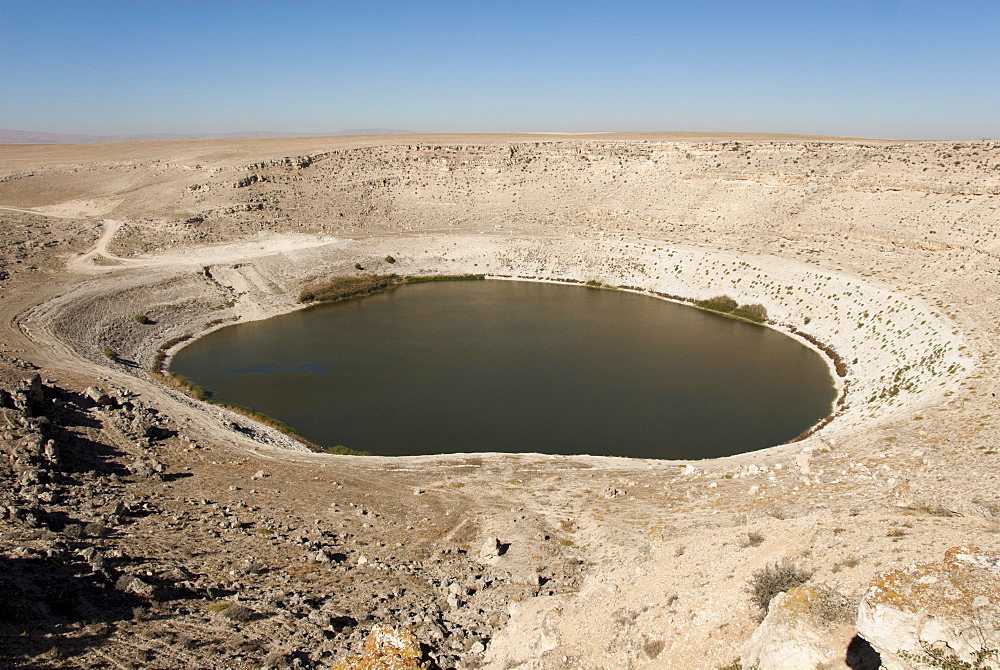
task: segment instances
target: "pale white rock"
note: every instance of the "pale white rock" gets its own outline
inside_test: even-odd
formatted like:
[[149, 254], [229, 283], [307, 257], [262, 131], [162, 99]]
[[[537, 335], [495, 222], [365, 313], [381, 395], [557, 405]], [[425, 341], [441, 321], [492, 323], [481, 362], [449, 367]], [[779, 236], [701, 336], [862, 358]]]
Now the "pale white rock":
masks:
[[567, 596], [546, 596], [531, 598], [511, 604], [508, 609], [509, 617], [506, 627], [492, 638], [481, 667], [485, 670], [504, 670], [531, 663], [533, 667], [556, 667], [543, 661], [544, 655], [560, 646], [561, 640], [558, 624], [561, 607], [566, 605], [571, 599]]
[[848, 647], [854, 635], [854, 629], [845, 618], [830, 618], [830, 612], [835, 610], [829, 603], [842, 597], [826, 587], [803, 585], [779, 594], [772, 599], [767, 615], [750, 638], [741, 657], [743, 667], [764, 670], [810, 669], [820, 667], [832, 670], [849, 670], [846, 661]]
[[983, 552], [974, 547], [954, 547], [945, 552], [943, 561], [916, 563], [880, 574], [872, 582], [859, 608], [857, 627], [859, 633], [880, 653], [884, 670], [909, 670], [913, 665], [902, 654], [924, 656], [928, 647], [939, 649], [968, 663], [974, 663], [979, 650], [1000, 648], [1000, 631], [997, 626], [1000, 612], [1000, 555]]
[[802, 449], [796, 457], [796, 465], [799, 467], [801, 474], [806, 475], [811, 474], [810, 463], [814, 447], [809, 446]]
[[491, 558], [500, 556], [502, 549], [502, 543], [497, 537], [489, 537], [484, 542], [480, 550], [480, 556], [484, 558]]

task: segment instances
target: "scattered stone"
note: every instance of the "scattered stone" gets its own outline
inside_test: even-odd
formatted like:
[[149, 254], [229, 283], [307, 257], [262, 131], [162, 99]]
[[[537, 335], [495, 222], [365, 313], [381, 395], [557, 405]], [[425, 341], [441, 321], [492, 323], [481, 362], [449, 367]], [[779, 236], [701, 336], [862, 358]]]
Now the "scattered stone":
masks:
[[133, 463], [128, 466], [128, 470], [137, 477], [142, 478], [149, 478], [162, 479], [162, 474], [165, 470], [165, 466], [157, 460], [150, 458], [138, 458]]

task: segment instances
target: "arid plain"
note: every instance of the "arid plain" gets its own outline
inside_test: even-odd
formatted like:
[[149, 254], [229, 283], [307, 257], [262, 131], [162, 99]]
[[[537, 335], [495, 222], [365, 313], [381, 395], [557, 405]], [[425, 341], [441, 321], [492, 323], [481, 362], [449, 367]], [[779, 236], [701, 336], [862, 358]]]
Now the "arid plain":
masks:
[[[794, 565], [823, 596], [825, 619], [809, 629], [830, 668], [846, 667], [859, 604], [879, 572], [940, 558], [952, 546], [998, 551], [998, 323], [1000, 319], [1000, 142], [930, 142], [724, 134], [583, 135], [419, 135], [0, 147], [0, 313], [0, 417], [0, 653], [12, 667], [331, 667], [357, 653], [376, 623], [414, 632], [429, 662], [443, 668], [721, 668], [739, 658], [770, 662], [749, 641], [761, 618], [749, 589], [767, 566]], [[300, 288], [329, 276], [357, 274], [356, 263], [373, 273], [475, 273], [535, 280], [590, 281], [692, 300], [720, 294], [765, 305], [775, 327], [835, 354], [830, 367], [842, 394], [832, 421], [801, 441], [731, 458], [692, 462], [484, 453], [398, 458], [319, 455], [271, 427], [181, 394], [156, 371], [179, 345], [214, 328], [297, 309]]]

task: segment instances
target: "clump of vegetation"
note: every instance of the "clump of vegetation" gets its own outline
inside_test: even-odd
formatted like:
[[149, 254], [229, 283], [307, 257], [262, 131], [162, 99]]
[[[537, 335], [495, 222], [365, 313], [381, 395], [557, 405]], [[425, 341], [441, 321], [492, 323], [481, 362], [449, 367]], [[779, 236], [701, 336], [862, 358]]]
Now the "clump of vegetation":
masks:
[[904, 659], [935, 668], [940, 668], [944, 670], [994, 670], [999, 667], [996, 663], [1000, 661], [1000, 649], [981, 649], [976, 651], [976, 658], [971, 662], [965, 661], [950, 650], [940, 649], [922, 642], [923, 653], [917, 654], [903, 650], [897, 653]]
[[753, 574], [748, 589], [751, 595], [751, 602], [762, 611], [766, 613], [772, 600], [778, 593], [785, 592], [807, 582], [812, 577], [812, 572], [800, 568], [791, 559], [785, 559], [780, 562], [766, 566]]
[[193, 333], [188, 333], [181, 336], [170, 339], [159, 346], [151, 371], [155, 373], [163, 373], [165, 363], [168, 350], [177, 345], [194, 337]]
[[767, 310], [761, 303], [748, 304], [741, 305], [733, 311], [733, 315], [761, 323], [767, 321]]
[[364, 270], [364, 267], [359, 263], [361, 262], [356, 262], [354, 265], [355, 269], [360, 271]]
[[726, 295], [719, 295], [708, 299], [697, 301], [697, 306], [706, 309], [723, 313], [730, 313], [738, 307], [737, 301]]
[[103, 536], [106, 531], [106, 525], [101, 522], [89, 522], [84, 527], [84, 534], [88, 537], [98, 538]]
[[294, 437], [299, 435], [298, 431], [291, 426], [279, 420], [245, 406], [220, 403], [213, 403], [253, 419], [258, 422], [278, 430], [283, 433]]
[[114, 362], [119, 362], [119, 356], [117, 352], [113, 349], [109, 347], [104, 347], [103, 350], [104, 355], [110, 360]]
[[165, 376], [171, 383], [175, 387], [199, 401], [210, 402], [210, 397], [206, 389], [192, 380], [182, 375], [172, 372], [168, 372]]
[[831, 571], [835, 573], [845, 568], [853, 568], [860, 564], [860, 558], [856, 556], [849, 556], [839, 561], [835, 562], [831, 568]]
[[393, 256], [389, 255], [387, 255], [384, 260], [388, 263], [393, 264], [397, 261], [396, 260]]
[[383, 275], [370, 274], [359, 276], [348, 276], [334, 277], [326, 282], [305, 287], [301, 291], [298, 299], [300, 303], [321, 302], [334, 302], [354, 297], [372, 294], [404, 283], [404, 279], [397, 274]]
[[448, 281], [470, 281], [485, 280], [485, 275], [481, 274], [457, 274], [455, 275], [426, 275], [410, 276], [406, 277], [404, 283], [409, 284], [413, 284], [429, 282]]
[[145, 325], [150, 323], [150, 320], [145, 313], [135, 314], [134, 319], [137, 323]]
[[740, 305], [736, 300], [726, 295], [719, 295], [694, 303], [700, 308], [758, 323], [763, 323], [767, 321], [767, 309], [761, 304], [757, 303]]
[[355, 455], [366, 456], [370, 455], [370, 452], [360, 450], [356, 450], [342, 445], [337, 445], [333, 446], [322, 448], [323, 453], [335, 455]]
[[592, 288], [601, 288], [605, 285], [603, 283], [597, 280], [589, 280], [585, 282], [585, 286]]
[[84, 537], [84, 526], [80, 524], [67, 524], [63, 529], [63, 534], [74, 539], [80, 539]]
[[370, 274], [358, 276], [343, 276], [335, 277], [325, 282], [308, 286], [301, 290], [298, 301], [302, 303], [319, 302], [333, 302], [373, 294], [399, 285], [443, 281], [485, 280], [485, 274], [433, 275], [403, 276], [395, 274], [381, 275]]
[[254, 611], [245, 606], [229, 602], [221, 601], [211, 602], [207, 607], [208, 611], [220, 614], [233, 621], [242, 622], [248, 621], [252, 619], [254, 615]]
[[856, 618], [857, 608], [847, 597], [828, 587], [822, 587], [817, 589], [818, 602], [813, 606], [812, 611], [825, 620], [834, 623], [849, 623]]
[[643, 650], [650, 659], [655, 659], [662, 651], [665, 646], [665, 642], [662, 640], [647, 640], [643, 645]]
[[746, 539], [740, 544], [745, 548], [760, 546], [764, 541], [764, 535], [755, 531], [748, 532]]

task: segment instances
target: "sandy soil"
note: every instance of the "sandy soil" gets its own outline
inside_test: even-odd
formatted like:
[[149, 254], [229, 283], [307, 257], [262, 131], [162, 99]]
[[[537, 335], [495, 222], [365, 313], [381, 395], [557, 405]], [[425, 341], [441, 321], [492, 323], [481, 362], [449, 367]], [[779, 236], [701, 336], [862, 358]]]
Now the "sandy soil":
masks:
[[[874, 574], [966, 543], [997, 550], [995, 420], [1000, 142], [932, 143], [782, 136], [637, 135], [405, 136], [0, 147], [2, 359], [9, 481], [0, 546], [16, 584], [0, 583], [3, 593], [46, 603], [29, 611], [0, 610], [7, 662], [35, 667], [328, 666], [359, 647], [376, 622], [412, 628], [439, 667], [718, 668], [738, 657], [758, 620], [746, 589], [757, 570], [789, 557], [855, 604]], [[300, 286], [327, 275], [391, 269], [400, 273], [467, 272], [545, 280], [587, 280], [693, 299], [724, 293], [766, 306], [777, 328], [834, 349], [843, 365], [843, 400], [832, 422], [802, 442], [726, 459], [690, 462], [478, 453], [393, 459], [314, 455], [281, 433], [168, 388], [150, 371], [166, 342], [294, 309]], [[45, 389], [34, 394], [18, 388], [38, 367]], [[106, 529], [77, 537], [72, 527], [99, 521]], [[48, 438], [60, 448], [60, 458], [44, 457]], [[68, 605], [55, 592], [101, 606]], [[480, 548], [499, 539], [502, 555]]]

